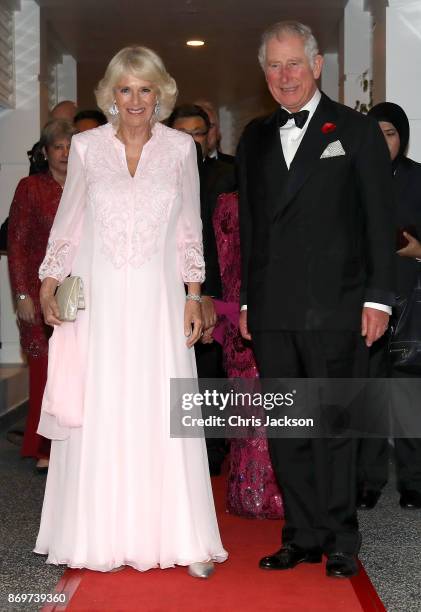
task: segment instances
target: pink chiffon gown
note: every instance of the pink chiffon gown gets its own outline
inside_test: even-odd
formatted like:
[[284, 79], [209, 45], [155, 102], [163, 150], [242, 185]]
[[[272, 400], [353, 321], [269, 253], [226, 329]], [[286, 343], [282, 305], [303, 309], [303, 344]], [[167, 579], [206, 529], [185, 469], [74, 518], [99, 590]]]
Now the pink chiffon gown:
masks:
[[[213, 222], [217, 246], [225, 310], [236, 312], [237, 320], [225, 316], [221, 322], [224, 332], [222, 340], [225, 370], [229, 378], [252, 378], [259, 377], [251, 345], [241, 337], [238, 326], [238, 318], [241, 275], [239, 225], [238, 214], [238, 193], [228, 193], [220, 195], [213, 216]], [[255, 437], [248, 439], [232, 439], [230, 448], [227, 499], [227, 508], [229, 512], [250, 518], [283, 518], [283, 507], [282, 498], [274, 474], [269, 454], [265, 431], [263, 427], [255, 430]]]
[[145, 144], [134, 178], [128, 172], [124, 145], [118, 140], [111, 124], [76, 135], [72, 142], [65, 188], [50, 236], [48, 250], [40, 271], [40, 278], [51, 277], [61, 281], [70, 273], [83, 279], [86, 308], [78, 311], [76, 322], [56, 326], [51, 340], [48, 379], [43, 403], [39, 432], [52, 440], [51, 456], [36, 552], [48, 555], [46, 562], [105, 571], [127, 564], [140, 571], [211, 560], [222, 562], [228, 556], [221, 543], [214, 506], [204, 440], [170, 438], [170, 378], [196, 378], [194, 350], [186, 348], [183, 321], [186, 282], [204, 281], [196, 149], [190, 136], [155, 123], [150, 140]]

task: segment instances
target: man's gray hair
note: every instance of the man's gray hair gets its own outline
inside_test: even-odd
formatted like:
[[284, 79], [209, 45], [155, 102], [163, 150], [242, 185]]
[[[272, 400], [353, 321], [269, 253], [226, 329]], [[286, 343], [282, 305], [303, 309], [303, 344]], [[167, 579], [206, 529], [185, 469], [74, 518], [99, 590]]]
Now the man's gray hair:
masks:
[[293, 35], [301, 37], [304, 42], [305, 52], [312, 68], [314, 65], [315, 56], [319, 53], [318, 43], [310, 28], [302, 23], [295, 21], [280, 21], [271, 26], [262, 34], [260, 47], [258, 53], [258, 60], [263, 70], [265, 69], [266, 55], [266, 49], [268, 41], [275, 37], [279, 39], [284, 35]]

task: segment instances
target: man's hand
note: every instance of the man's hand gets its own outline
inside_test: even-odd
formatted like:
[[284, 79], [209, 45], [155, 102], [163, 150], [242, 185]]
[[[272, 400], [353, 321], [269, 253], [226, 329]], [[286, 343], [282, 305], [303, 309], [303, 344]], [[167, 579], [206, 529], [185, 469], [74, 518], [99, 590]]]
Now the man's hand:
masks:
[[209, 330], [207, 329], [215, 327], [217, 321], [217, 317], [214, 305], [213, 299], [209, 296], [202, 296], [202, 301], [201, 305], [202, 309], [203, 327], [204, 330]]
[[201, 340], [202, 344], [209, 344], [214, 342], [213, 333], [215, 327], [217, 322], [217, 317], [214, 305], [213, 299], [209, 296], [202, 296], [202, 301], [201, 305], [202, 309], [203, 329], [204, 331]]
[[26, 295], [25, 299], [18, 299], [16, 305], [17, 315], [19, 319], [26, 322], [26, 323], [33, 324], [35, 320], [35, 310], [32, 298], [28, 295]]
[[242, 310], [240, 313], [239, 322], [239, 326], [240, 332], [242, 337], [247, 340], [251, 340], [253, 338], [252, 337], [248, 330], [247, 321], [247, 310]]
[[408, 240], [408, 244], [397, 252], [398, 255], [404, 257], [417, 258], [421, 258], [421, 243], [415, 238], [408, 233], [404, 231], [403, 233], [404, 237]]
[[389, 314], [383, 311], [369, 307], [363, 307], [362, 318], [361, 335], [365, 338], [366, 346], [371, 347], [373, 343], [379, 339], [387, 330], [389, 322]]

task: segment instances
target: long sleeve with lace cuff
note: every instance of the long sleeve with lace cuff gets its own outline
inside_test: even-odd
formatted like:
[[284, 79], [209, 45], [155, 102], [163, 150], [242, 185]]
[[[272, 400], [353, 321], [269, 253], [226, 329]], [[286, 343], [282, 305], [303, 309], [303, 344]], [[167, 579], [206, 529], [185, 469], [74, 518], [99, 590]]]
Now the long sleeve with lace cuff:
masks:
[[67, 177], [59, 207], [50, 234], [46, 255], [40, 267], [39, 274], [40, 280], [51, 276], [61, 283], [71, 272], [72, 264], [79, 244], [83, 223], [86, 200], [86, 184], [84, 168], [82, 157], [83, 149], [82, 143], [77, 142], [77, 136], [73, 138], [69, 157]]
[[200, 187], [197, 163], [197, 155], [193, 140], [188, 149], [184, 164], [184, 168], [182, 180], [182, 207], [177, 229], [177, 241], [182, 278], [185, 283], [194, 282], [204, 283], [205, 275], [205, 264], [203, 256], [202, 225], [200, 214]]

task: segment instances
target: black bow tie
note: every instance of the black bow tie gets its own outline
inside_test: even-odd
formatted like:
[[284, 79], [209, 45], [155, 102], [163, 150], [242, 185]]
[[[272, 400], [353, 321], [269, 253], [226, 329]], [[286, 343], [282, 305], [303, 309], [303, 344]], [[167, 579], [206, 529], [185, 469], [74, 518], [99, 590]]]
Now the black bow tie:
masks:
[[280, 107], [278, 114], [278, 122], [280, 127], [284, 126], [290, 119], [294, 119], [295, 124], [298, 128], [302, 129], [307, 121], [309, 114], [309, 110], [302, 110], [298, 112], [293, 113], [289, 113], [286, 109]]

